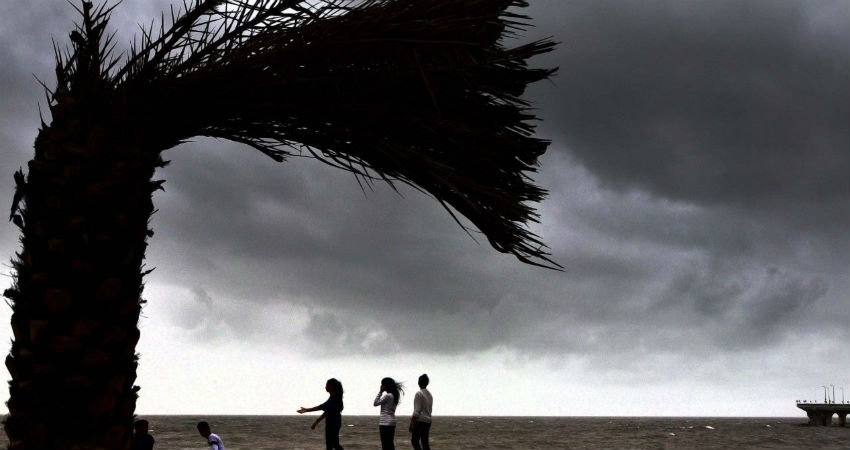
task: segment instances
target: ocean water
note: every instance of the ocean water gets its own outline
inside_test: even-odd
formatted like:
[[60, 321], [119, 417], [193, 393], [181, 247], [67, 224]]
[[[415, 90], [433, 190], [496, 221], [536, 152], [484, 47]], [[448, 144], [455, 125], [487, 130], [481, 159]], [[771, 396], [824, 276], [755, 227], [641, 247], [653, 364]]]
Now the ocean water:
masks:
[[[664, 418], [618, 417], [464, 417], [434, 417], [431, 433], [432, 448], [436, 450], [471, 449], [728, 449], [836, 449], [847, 450], [850, 446], [850, 427], [825, 427], [807, 426], [807, 417], [783, 418]], [[324, 423], [310, 431], [315, 415], [299, 416], [139, 416], [150, 421], [151, 433], [156, 441], [155, 450], [206, 449], [205, 440], [198, 435], [195, 426], [200, 419], [210, 422], [213, 431], [221, 436], [228, 450], [245, 450], [324, 449]], [[340, 442], [347, 450], [368, 449], [375, 450], [380, 448], [376, 416], [344, 416]], [[403, 419], [396, 431], [396, 446], [399, 450], [411, 448], [406, 423]], [[4, 448], [9, 444], [1, 432], [0, 447]]]

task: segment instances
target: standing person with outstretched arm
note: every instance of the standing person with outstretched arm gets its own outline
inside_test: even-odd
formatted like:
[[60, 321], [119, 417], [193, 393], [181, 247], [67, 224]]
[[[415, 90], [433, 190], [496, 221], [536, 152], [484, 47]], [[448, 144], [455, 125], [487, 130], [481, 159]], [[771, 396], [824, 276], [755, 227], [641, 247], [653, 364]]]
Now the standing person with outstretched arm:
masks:
[[400, 399], [401, 393], [403, 393], [403, 387], [402, 383], [398, 383], [388, 377], [381, 380], [380, 390], [374, 401], [374, 406], [380, 406], [379, 432], [381, 441], [382, 450], [395, 450], [394, 441], [394, 436], [396, 425], [395, 411]]
[[326, 381], [325, 389], [330, 395], [327, 401], [320, 405], [312, 408], [307, 408], [301, 407], [297, 412], [301, 414], [315, 411], [322, 410], [323, 414], [313, 422], [310, 429], [314, 429], [324, 418], [326, 422], [325, 432], [326, 450], [344, 450], [339, 441], [339, 434], [341, 427], [341, 412], [343, 409], [343, 388], [341, 382], [333, 378]]
[[414, 450], [430, 450], [429, 439], [429, 435], [432, 419], [432, 411], [433, 399], [432, 395], [427, 389], [429, 382], [428, 374], [424, 374], [419, 377], [418, 382], [420, 389], [415, 395], [414, 400], [414, 407], [410, 423], [409, 430], [412, 434], [411, 441]]

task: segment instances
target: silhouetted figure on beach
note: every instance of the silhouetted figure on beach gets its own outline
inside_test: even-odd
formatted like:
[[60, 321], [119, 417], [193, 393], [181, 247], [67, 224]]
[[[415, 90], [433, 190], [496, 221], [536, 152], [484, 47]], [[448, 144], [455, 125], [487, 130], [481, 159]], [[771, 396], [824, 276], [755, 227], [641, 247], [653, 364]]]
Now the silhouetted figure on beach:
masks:
[[374, 401], [374, 406], [380, 406], [379, 430], [382, 448], [382, 450], [395, 450], [394, 441], [394, 436], [396, 425], [395, 411], [400, 399], [403, 389], [402, 383], [398, 383], [391, 378], [388, 377], [381, 380], [380, 390]]
[[429, 382], [428, 374], [424, 374], [419, 377], [418, 382], [420, 389], [415, 395], [414, 400], [414, 407], [411, 419], [409, 430], [412, 434], [411, 441], [414, 450], [430, 450], [429, 439], [429, 433], [432, 421], [432, 411], [433, 399], [432, 395], [427, 389]]
[[210, 426], [207, 421], [202, 421], [197, 424], [197, 428], [201, 436], [207, 439], [207, 442], [210, 447], [210, 450], [226, 450], [222, 440], [218, 435], [211, 432]]
[[341, 382], [333, 378], [326, 381], [325, 389], [330, 395], [327, 401], [322, 404], [312, 408], [307, 408], [301, 407], [297, 412], [301, 414], [315, 411], [322, 410], [323, 414], [313, 422], [310, 429], [314, 429], [322, 419], [326, 419], [325, 437], [327, 450], [344, 450], [339, 441], [339, 434], [341, 427], [341, 412], [344, 408], [343, 403], [343, 388]]
[[152, 450], [154, 445], [154, 438], [148, 433], [149, 429], [149, 424], [147, 420], [142, 419], [135, 421], [134, 426], [135, 431], [133, 436], [133, 440], [131, 450]]

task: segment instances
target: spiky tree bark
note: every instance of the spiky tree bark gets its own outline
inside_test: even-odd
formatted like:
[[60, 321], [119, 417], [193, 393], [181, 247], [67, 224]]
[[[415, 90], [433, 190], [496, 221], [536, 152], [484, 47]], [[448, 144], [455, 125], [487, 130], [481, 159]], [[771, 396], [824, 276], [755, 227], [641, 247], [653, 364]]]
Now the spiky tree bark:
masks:
[[527, 69], [526, 59], [552, 49], [552, 42], [542, 41], [511, 48], [503, 47], [503, 37], [522, 27], [522, 18], [507, 9], [526, 5], [522, 0], [257, 0], [196, 0], [172, 16], [171, 27], [146, 31], [123, 65], [109, 56], [110, 39], [104, 33], [111, 8], [83, 2], [81, 23], [71, 35], [72, 50], [57, 53], [57, 87], [48, 93], [52, 122], [42, 124], [27, 175], [15, 173], [17, 187], [11, 218], [22, 230], [22, 250], [14, 261], [15, 285], [4, 294], [12, 300], [14, 341], [6, 363], [12, 377], [6, 430], [13, 449], [128, 449], [136, 397], [136, 345], [144, 273], [143, 262], [154, 191], [162, 184], [152, 179], [156, 168], [164, 166], [160, 153], [193, 136], [215, 136], [247, 144], [280, 162], [293, 153], [304, 153], [351, 172], [363, 180], [407, 183], [429, 194], [446, 207], [467, 217], [488, 239], [494, 248], [532, 264], [553, 266], [540, 240], [524, 226], [537, 218], [530, 204], [545, 194], [528, 179], [548, 143], [532, 137], [531, 116], [520, 96], [527, 84], [547, 77], [553, 70]]
[[[12, 219], [22, 228], [22, 250], [14, 262], [16, 285], [5, 293], [13, 302], [12, 327], [15, 341], [5, 363], [11, 375], [9, 413], [5, 427], [12, 449], [128, 449], [136, 397], [135, 379], [136, 363], [135, 346], [140, 334], [137, 325], [141, 306], [142, 264], [149, 231], [147, 225], [153, 210], [151, 195], [157, 184], [150, 182], [156, 168], [162, 166], [158, 151], [153, 150], [132, 122], [132, 114], [121, 113], [120, 101], [103, 77], [103, 54], [100, 43], [105, 23], [96, 21], [90, 6], [86, 6], [82, 28], [73, 34], [74, 48], [73, 67], [60, 64], [58, 85], [51, 98], [52, 124], [42, 126], [35, 143], [35, 154], [25, 181], [22, 172], [16, 173], [17, 193]], [[14, 210], [21, 198], [25, 205], [20, 211]]]

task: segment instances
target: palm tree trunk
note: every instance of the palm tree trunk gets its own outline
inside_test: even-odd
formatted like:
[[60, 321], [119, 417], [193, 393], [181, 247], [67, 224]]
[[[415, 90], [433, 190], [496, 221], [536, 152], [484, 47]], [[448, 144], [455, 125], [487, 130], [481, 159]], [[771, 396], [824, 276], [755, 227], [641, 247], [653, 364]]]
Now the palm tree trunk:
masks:
[[129, 449], [137, 389], [135, 385], [137, 361], [135, 346], [139, 338], [137, 323], [142, 305], [142, 263], [149, 231], [147, 225], [153, 211], [151, 193], [159, 185], [150, 180], [157, 166], [163, 165], [157, 152], [144, 152], [118, 124], [118, 120], [99, 113], [95, 98], [63, 97], [59, 93], [53, 113], [53, 123], [41, 129], [35, 143], [35, 158], [30, 161], [27, 180], [18, 172], [18, 194], [23, 203], [18, 215], [16, 200], [12, 218], [22, 229], [22, 250], [13, 263], [17, 274], [14, 286], [4, 294], [12, 300], [14, 342], [5, 363], [11, 375], [9, 415], [4, 425], [13, 449]]

